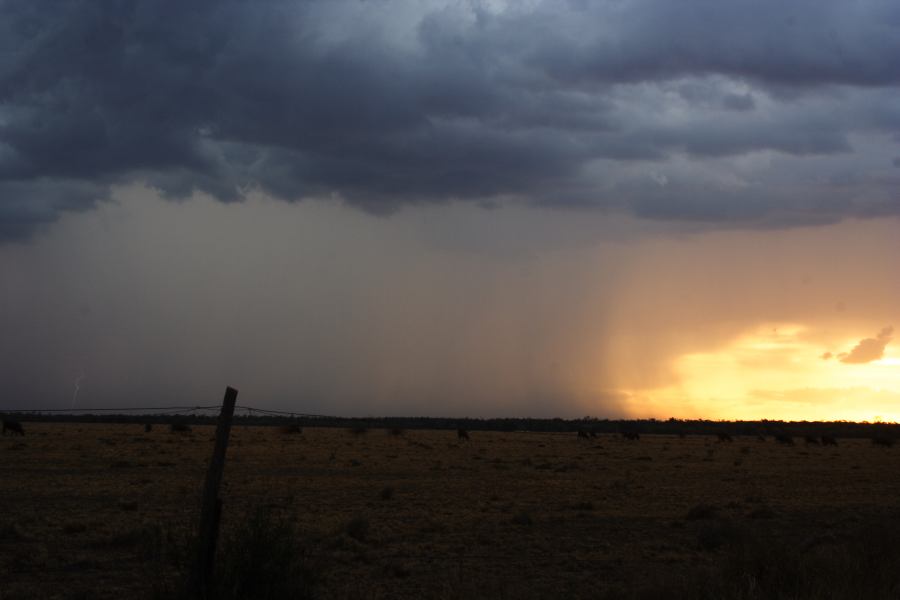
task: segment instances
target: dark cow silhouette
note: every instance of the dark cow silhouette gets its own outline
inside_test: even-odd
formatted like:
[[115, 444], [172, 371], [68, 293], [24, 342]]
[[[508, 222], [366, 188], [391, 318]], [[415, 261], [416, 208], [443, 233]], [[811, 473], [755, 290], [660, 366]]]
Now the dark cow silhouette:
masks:
[[24, 435], [24, 430], [20, 422], [14, 420], [8, 419], [2, 419], [2, 432], [5, 436], [8, 432], [11, 435]]
[[717, 435], [719, 442], [733, 442], [733, 439], [731, 435], [727, 433], [721, 432], [717, 434]]
[[145, 432], [147, 433], [151, 432], [153, 427], [151, 423], [145, 423], [144, 428]]
[[788, 435], [784, 434], [776, 434], [775, 437], [776, 442], [786, 445], [795, 445], [792, 437]]
[[286, 434], [302, 434], [302, 427], [298, 424], [292, 424], [281, 427], [281, 433]]
[[804, 436], [805, 443], [808, 445], [820, 445], [820, 441], [818, 437], [814, 436], [813, 436], [808, 435]]
[[894, 444], [894, 439], [886, 436], [877, 436], [872, 438], [873, 445], [884, 447], [892, 447]]
[[590, 435], [589, 434], [586, 430], [580, 429], [577, 431], [577, 435], [579, 439], [590, 439]]
[[824, 446], [838, 446], [837, 438], [830, 436], [821, 436], [821, 444]]
[[459, 428], [458, 427], [457, 433], [459, 441], [460, 440], [464, 440], [462, 439], [469, 440], [470, 439], [469, 434], [465, 429]]
[[189, 425], [182, 423], [172, 423], [170, 426], [170, 432], [188, 433], [192, 431], [192, 429]]
[[629, 432], [623, 432], [622, 435], [625, 439], [636, 441], [640, 439], [640, 434], [637, 432], [631, 431], [627, 431]]

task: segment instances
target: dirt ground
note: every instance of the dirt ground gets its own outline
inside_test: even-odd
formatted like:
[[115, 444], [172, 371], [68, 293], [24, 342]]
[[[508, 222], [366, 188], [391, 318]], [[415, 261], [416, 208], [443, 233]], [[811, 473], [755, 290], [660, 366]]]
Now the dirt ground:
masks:
[[[740, 437], [728, 444], [706, 436], [644, 436], [637, 442], [606, 434], [586, 441], [573, 434], [472, 432], [470, 441], [457, 441], [456, 431], [407, 431], [398, 436], [379, 429], [356, 435], [344, 429], [306, 428], [301, 435], [283, 433], [276, 427], [234, 427], [224, 476], [223, 521], [226, 530], [262, 507], [293, 518], [302, 534], [311, 540], [324, 598], [608, 598], [652, 580], [661, 580], [714, 562], [721, 549], [703, 528], [713, 521], [766, 533], [779, 543], [805, 543], [862, 521], [895, 518], [900, 495], [900, 448], [877, 448], [867, 440], [839, 440], [838, 448], [798, 444], [792, 447]], [[192, 433], [173, 433], [160, 424], [147, 434], [141, 425], [25, 423], [26, 435], [0, 438], [0, 574], [0, 598], [149, 598], [158, 593], [153, 582], [173, 574], [155, 558], [154, 531], [186, 533], [196, 515], [214, 428], [195, 426]]]

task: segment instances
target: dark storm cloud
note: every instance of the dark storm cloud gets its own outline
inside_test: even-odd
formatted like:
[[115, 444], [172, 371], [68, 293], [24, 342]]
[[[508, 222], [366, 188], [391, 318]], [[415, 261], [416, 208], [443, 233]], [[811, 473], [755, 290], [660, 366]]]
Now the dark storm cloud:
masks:
[[[574, 204], [621, 208], [651, 218], [735, 222], [816, 222], [872, 213], [852, 198], [878, 198], [878, 214], [898, 212], [897, 195], [884, 196], [894, 181], [859, 178], [839, 192], [761, 173], [734, 172], [741, 191], [722, 193], [712, 181], [707, 161], [769, 151], [797, 157], [848, 155], [900, 129], [895, 87], [900, 81], [900, 5], [889, 1], [843, 2], [710, 1], [544, 2], [500, 8], [489, 3], [269, 1], [72, 1], [53, 3], [7, 0], [0, 2], [0, 236], [25, 236], [34, 226], [54, 220], [60, 211], [89, 208], [112, 185], [139, 179], [176, 198], [201, 190], [227, 202], [257, 188], [286, 200], [333, 193], [371, 212], [387, 212], [405, 203], [517, 197], [547, 205]], [[668, 167], [675, 157], [684, 157], [694, 172], [667, 173], [676, 189], [664, 190], [653, 164]], [[792, 193], [798, 186], [836, 207], [825, 216]], [[621, 165], [644, 169], [630, 180], [618, 180]]]

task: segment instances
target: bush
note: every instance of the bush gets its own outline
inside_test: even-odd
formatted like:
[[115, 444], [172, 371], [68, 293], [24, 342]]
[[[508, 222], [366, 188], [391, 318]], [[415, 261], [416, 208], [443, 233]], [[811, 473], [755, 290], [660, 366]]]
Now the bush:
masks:
[[745, 538], [745, 531], [729, 521], [716, 521], [705, 522], [699, 529], [697, 535], [698, 546], [701, 550], [708, 551], [716, 550], [722, 547], [739, 543]]
[[243, 521], [226, 536], [219, 552], [215, 579], [216, 583], [216, 598], [220, 600], [240, 599], [253, 600], [265, 600], [287, 598], [297, 599], [314, 598], [317, 579], [308, 548], [301, 543], [296, 526], [284, 516], [276, 516], [269, 510], [262, 509], [257, 511]]
[[357, 516], [348, 522], [345, 528], [346, 534], [352, 538], [360, 542], [365, 542], [369, 531], [369, 522], [364, 516]]
[[709, 519], [713, 518], [717, 515], [718, 511], [717, 507], [707, 504], [698, 504], [691, 508], [686, 515], [686, 520], [692, 520]]

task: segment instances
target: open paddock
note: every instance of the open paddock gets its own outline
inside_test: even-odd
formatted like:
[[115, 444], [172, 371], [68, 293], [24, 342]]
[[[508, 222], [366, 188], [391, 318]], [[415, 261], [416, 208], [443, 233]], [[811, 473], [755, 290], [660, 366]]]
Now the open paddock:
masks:
[[[641, 435], [639, 441], [608, 434], [586, 439], [575, 434], [471, 431], [467, 441], [454, 430], [364, 431], [304, 427], [301, 433], [286, 433], [280, 427], [233, 427], [223, 482], [223, 533], [262, 507], [292, 521], [307, 546], [323, 598], [582, 598], [625, 597], [716, 565], [746, 531], [789, 553], [804, 552], [823, 539], [848, 539], [866, 525], [897, 522], [900, 493], [900, 448], [875, 446], [869, 439], [839, 439], [837, 445], [787, 445], [737, 435], [730, 444], [711, 436]], [[0, 596], [5, 600], [25, 598], [152, 598], [181, 577], [172, 564], [160, 558], [161, 546], [187, 537], [196, 514], [215, 428], [195, 425], [189, 433], [158, 426], [148, 432], [139, 424], [24, 423], [26, 435], [0, 438], [0, 573]]]

